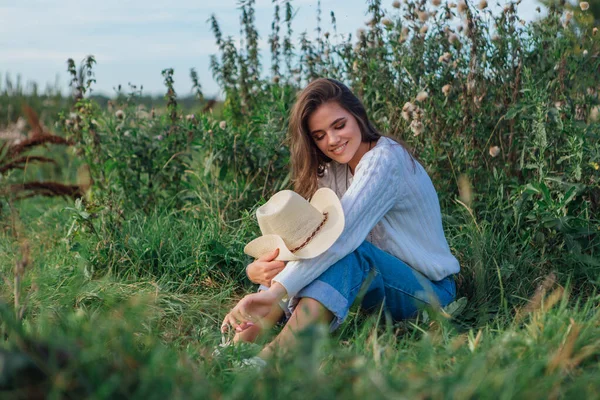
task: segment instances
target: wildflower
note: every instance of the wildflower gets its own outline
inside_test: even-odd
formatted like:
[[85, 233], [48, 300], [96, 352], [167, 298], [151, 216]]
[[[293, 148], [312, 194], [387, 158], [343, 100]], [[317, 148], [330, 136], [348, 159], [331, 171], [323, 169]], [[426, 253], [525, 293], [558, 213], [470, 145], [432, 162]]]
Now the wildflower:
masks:
[[463, 13], [467, 11], [468, 9], [468, 7], [465, 1], [463, 0], [462, 0], [458, 2], [458, 11], [461, 13]]
[[422, 91], [418, 93], [416, 97], [416, 101], [421, 102], [427, 99], [428, 97], [428, 93], [426, 91]]
[[324, 35], [325, 38], [328, 39], [330, 35], [330, 33], [329, 32], [325, 32]]
[[132, 136], [131, 135], [129, 130], [128, 130], [124, 132], [123, 136], [128, 137]]
[[563, 24], [563, 27], [567, 28], [566, 27], [570, 22], [573, 17], [573, 12], [569, 11], [568, 10], [565, 14], [565, 20]]
[[278, 84], [280, 80], [280, 76], [278, 75], [274, 75], [272, 79], [273, 83]]
[[585, 58], [588, 54], [588, 50], [583, 50], [582, 55], [583, 53], [583, 55]]
[[491, 157], [497, 157], [500, 153], [500, 148], [497, 146], [493, 146], [489, 148], [489, 153]]
[[399, 9], [401, 5], [400, 1], [396, 0], [392, 3], [392, 6], [397, 9]]
[[455, 8], [457, 7], [456, 3], [450, 2], [449, 4], [448, 2], [448, 7], [451, 8]]
[[125, 115], [123, 111], [121, 110], [117, 110], [115, 114], [116, 118], [120, 120], [122, 120], [123, 119]]
[[375, 18], [371, 18], [373, 19], [367, 20], [365, 24], [372, 27], [376, 25], [376, 21]]
[[403, 111], [409, 112], [409, 113], [414, 111], [415, 109], [415, 105], [410, 102], [406, 102], [404, 106], [403, 107]]
[[438, 58], [438, 61], [441, 62], [447, 63], [449, 62], [451, 58], [451, 54], [449, 52], [445, 52], [443, 55]]
[[362, 38], [365, 34], [365, 32], [364, 28], [359, 28], [357, 31], [357, 36], [358, 38]]
[[387, 27], [391, 27], [393, 26], [393, 22], [388, 18], [384, 18], [382, 21], [382, 24]]
[[562, 109], [563, 103], [564, 102], [558, 101], [557, 100], [554, 104], [555, 108], [559, 111]]
[[486, 0], [481, 0], [478, 6], [478, 8], [481, 10], [485, 10], [483, 9], [487, 8], [488, 4]]
[[414, 136], [418, 136], [419, 135], [423, 132], [424, 126], [422, 122], [416, 119], [412, 121], [410, 125], [410, 129], [412, 130]]
[[161, 141], [163, 138], [163, 136], [161, 135], [157, 135], [155, 138], [156, 140]]
[[420, 33], [422, 34], [426, 34], [428, 30], [428, 26], [427, 25], [423, 25], [420, 29]]
[[419, 11], [418, 14], [419, 20], [422, 22], [426, 22], [430, 15], [428, 12], [424, 11]]
[[597, 34], [598, 30], [598, 28], [594, 27], [592, 31], [592, 35], [595, 36]]
[[507, 13], [511, 10], [512, 6], [512, 4], [506, 4], [503, 8], [503, 12]]
[[443, 94], [447, 97], [449, 96], [452, 86], [449, 84], [447, 84], [443, 86], [442, 89]]
[[220, 129], [224, 130], [225, 128], [226, 130], [227, 125], [226, 120], [225, 122], [224, 120], [220, 122], [219, 125]]
[[65, 122], [66, 126], [71, 127], [73, 126], [73, 121], [70, 119], [66, 119]]
[[195, 115], [193, 114], [188, 114], [186, 117], [186, 121], [191, 122], [189, 121], [194, 121], [195, 119]]
[[213, 133], [212, 129], [210, 129], [206, 132], [210, 135], [214, 134]]
[[457, 41], [458, 41], [458, 36], [456, 34], [452, 33], [451, 33], [448, 38], [449, 43], [452, 44]]
[[441, 0], [432, 0], [432, 4], [437, 7], [438, 6], [441, 4]]
[[401, 116], [402, 114], [403, 120], [404, 118], [407, 122], [410, 121], [411, 117], [410, 118], [410, 113], [406, 111], [402, 111]]
[[587, 2], [580, 2], [579, 6], [582, 11], [587, 11], [589, 8], [589, 3]]

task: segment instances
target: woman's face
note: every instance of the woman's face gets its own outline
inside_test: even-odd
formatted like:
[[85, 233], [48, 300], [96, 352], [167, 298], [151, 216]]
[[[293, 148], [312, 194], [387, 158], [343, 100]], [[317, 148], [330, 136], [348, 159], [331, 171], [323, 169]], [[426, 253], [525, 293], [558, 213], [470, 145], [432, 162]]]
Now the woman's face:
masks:
[[354, 116], [343, 108], [336, 102], [332, 101], [320, 105], [309, 117], [307, 122], [310, 134], [317, 146], [325, 155], [341, 164], [350, 163], [353, 170], [364, 153], [360, 150], [365, 146], [361, 146], [362, 140], [360, 128]]

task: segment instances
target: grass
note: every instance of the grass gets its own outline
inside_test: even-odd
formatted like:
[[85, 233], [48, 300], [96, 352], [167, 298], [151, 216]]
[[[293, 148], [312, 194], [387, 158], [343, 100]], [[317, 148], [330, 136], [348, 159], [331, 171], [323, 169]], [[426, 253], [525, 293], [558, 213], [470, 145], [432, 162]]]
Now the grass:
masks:
[[[219, 273], [194, 274], [193, 269], [212, 249], [200, 240], [216, 226], [204, 225], [176, 213], [160, 213], [132, 218], [124, 224], [122, 234], [144, 236], [105, 272], [91, 274], [65, 237], [70, 224], [69, 202], [57, 199], [29, 200], [20, 203], [21, 234], [30, 244], [30, 262], [24, 275], [25, 311], [22, 324], [17, 323], [10, 308], [12, 288], [10, 278], [2, 282], [2, 333], [10, 339], [3, 346], [28, 354], [49, 378], [25, 387], [31, 391], [40, 386], [54, 397], [65, 396], [179, 398], [200, 397], [307, 398], [355, 397], [502, 398], [592, 397], [600, 387], [596, 376], [600, 354], [599, 296], [573, 297], [570, 286], [563, 287], [550, 282], [542, 292], [531, 292], [540, 281], [510, 280], [510, 274], [542, 278], [539, 254], [518, 251], [517, 246], [491, 227], [467, 221], [449, 224], [451, 246], [462, 256], [463, 276], [478, 275], [477, 268], [485, 269], [486, 290], [473, 296], [464, 312], [449, 320], [431, 309], [414, 320], [393, 324], [383, 315], [364, 316], [355, 306], [348, 321], [331, 337], [320, 326], [303, 334], [297, 352], [278, 360], [261, 373], [239, 367], [239, 360], [257, 350], [250, 347], [230, 348], [216, 358], [211, 352], [221, 341], [219, 322], [232, 302], [252, 286], [239, 286], [231, 271], [222, 274], [222, 281], [206, 281]], [[0, 259], [3, 276], [10, 277], [20, 246], [5, 226]], [[238, 230], [233, 228], [220, 237], [224, 243], [230, 242]], [[462, 284], [459, 295], [466, 295], [471, 288]], [[496, 268], [483, 267], [484, 260]], [[505, 286], [500, 291], [499, 276]], [[190, 272], [195, 279], [185, 279]], [[242, 267], [239, 259], [233, 264]]]

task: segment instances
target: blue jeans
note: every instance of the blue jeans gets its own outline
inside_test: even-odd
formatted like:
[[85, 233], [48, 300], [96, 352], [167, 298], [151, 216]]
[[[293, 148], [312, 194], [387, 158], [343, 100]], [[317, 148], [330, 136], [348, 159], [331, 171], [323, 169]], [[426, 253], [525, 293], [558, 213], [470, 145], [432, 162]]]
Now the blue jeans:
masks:
[[455, 278], [451, 275], [439, 281], [431, 281], [419, 272], [413, 269], [405, 263], [368, 242], [364, 241], [357, 249], [331, 266], [317, 278], [298, 293], [288, 304], [289, 312], [293, 311], [300, 298], [306, 297], [316, 299], [335, 316], [329, 329], [333, 331], [343, 323], [351, 306], [359, 294], [360, 290], [366, 288], [361, 307], [368, 311], [378, 311], [382, 303], [394, 320], [402, 320], [415, 316], [420, 306], [427, 304], [445, 306], [453, 301], [456, 296]]

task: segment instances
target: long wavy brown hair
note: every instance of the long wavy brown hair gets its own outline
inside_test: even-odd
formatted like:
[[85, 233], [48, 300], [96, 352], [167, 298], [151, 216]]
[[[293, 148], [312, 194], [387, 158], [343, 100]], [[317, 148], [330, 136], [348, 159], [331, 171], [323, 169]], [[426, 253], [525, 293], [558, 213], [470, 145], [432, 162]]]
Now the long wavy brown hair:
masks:
[[316, 145], [310, 135], [310, 131], [308, 127], [308, 120], [311, 114], [321, 105], [328, 102], [334, 101], [355, 117], [361, 132], [361, 142], [368, 142], [378, 140], [382, 135], [369, 120], [364, 106], [358, 97], [344, 84], [334, 79], [326, 78], [319, 78], [309, 83], [297, 96], [297, 99], [291, 111], [289, 120], [288, 133], [290, 143], [291, 161], [291, 175], [294, 191], [309, 200], [318, 188], [318, 177], [322, 177], [326, 166], [331, 160]]

